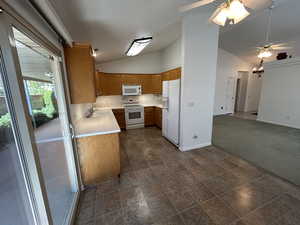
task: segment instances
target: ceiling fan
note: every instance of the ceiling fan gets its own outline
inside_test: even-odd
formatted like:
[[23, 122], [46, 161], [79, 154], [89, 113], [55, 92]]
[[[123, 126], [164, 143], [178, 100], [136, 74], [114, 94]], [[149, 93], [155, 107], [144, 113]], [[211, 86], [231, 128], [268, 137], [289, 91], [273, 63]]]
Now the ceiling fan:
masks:
[[272, 3], [270, 7], [269, 8], [269, 16], [267, 28], [266, 33], [266, 40], [264, 44], [262, 46], [256, 47], [258, 50], [258, 58], [262, 59], [271, 57], [272, 56], [274, 51], [277, 50], [277, 51], [284, 50], [292, 49], [292, 47], [288, 46], [288, 43], [275, 42], [271, 42], [270, 40], [271, 34], [272, 16], [272, 12], [275, 6], [274, 1], [272, 0]]
[[[218, 6], [218, 7], [212, 15], [210, 19], [210, 21], [214, 22], [216, 24], [221, 26], [225, 26], [227, 24], [237, 24], [250, 15], [249, 11], [246, 8], [242, 0], [224, 0], [224, 2]], [[195, 8], [201, 7], [212, 3], [218, 0], [201, 0], [184, 6], [180, 8], [181, 13], [182, 12], [186, 12], [191, 10]]]

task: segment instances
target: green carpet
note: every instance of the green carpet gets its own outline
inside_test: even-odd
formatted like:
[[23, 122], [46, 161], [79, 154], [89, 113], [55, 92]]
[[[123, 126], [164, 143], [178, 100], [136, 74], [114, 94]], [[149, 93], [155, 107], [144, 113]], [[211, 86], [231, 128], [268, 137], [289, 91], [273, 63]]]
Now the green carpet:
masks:
[[230, 116], [217, 116], [214, 118], [213, 139], [213, 144], [229, 152], [240, 157], [285, 179], [295, 184], [300, 185], [300, 130], [292, 128], [286, 127], [250, 120], [242, 119]]

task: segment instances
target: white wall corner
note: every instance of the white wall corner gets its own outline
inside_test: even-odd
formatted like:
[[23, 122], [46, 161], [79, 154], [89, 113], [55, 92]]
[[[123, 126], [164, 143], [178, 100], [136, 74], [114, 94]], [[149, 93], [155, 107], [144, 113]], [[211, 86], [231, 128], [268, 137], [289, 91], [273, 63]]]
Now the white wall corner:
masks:
[[182, 68], [181, 108], [180, 127], [180, 136], [181, 150], [188, 150], [202, 147], [211, 143], [212, 133], [213, 115], [217, 62], [218, 49], [219, 27], [213, 24], [208, 22], [209, 18], [211, 14], [205, 10], [200, 9], [198, 10], [194, 10], [184, 15], [182, 26], [182, 55], [183, 59]]

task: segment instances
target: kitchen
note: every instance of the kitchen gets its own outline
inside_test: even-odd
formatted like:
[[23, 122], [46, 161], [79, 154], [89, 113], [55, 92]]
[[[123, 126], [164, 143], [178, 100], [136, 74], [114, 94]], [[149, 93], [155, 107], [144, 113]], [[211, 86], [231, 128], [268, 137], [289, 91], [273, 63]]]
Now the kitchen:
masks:
[[[298, 38], [300, 3], [296, 0], [221, 0], [111, 1], [105, 0], [83, 1], [33, 0], [0, 0], [0, 134], [0, 172], [0, 210], [1, 224], [36, 225], [125, 225], [206, 224], [217, 225], [300, 224], [300, 205], [299, 178], [299, 129], [273, 124], [271, 116], [275, 115], [295, 126], [299, 116], [298, 97], [299, 65], [297, 41], [288, 52], [276, 53], [274, 41], [289, 41], [291, 37]], [[237, 87], [235, 83], [242, 77], [247, 85], [244, 108], [245, 112], [259, 103], [258, 117], [261, 121], [249, 120], [235, 117], [233, 107]], [[268, 56], [276, 62], [269, 63], [259, 58]], [[263, 80], [261, 93], [255, 85], [259, 80]], [[266, 44], [260, 44], [266, 34]]]
[[[179, 120], [180, 90], [181, 68], [177, 68], [160, 73], [154, 74], [105, 73], [100, 71], [96, 71], [92, 48], [89, 44], [81, 43], [74, 43], [73, 47], [65, 47], [65, 55], [67, 64], [68, 80], [71, 102], [71, 116], [74, 128], [74, 135], [76, 139], [79, 163], [81, 169], [82, 185], [87, 186], [94, 185], [107, 179], [121, 175], [119, 133], [127, 130], [136, 129], [142, 129], [145, 127], [155, 127], [162, 130], [161, 134], [178, 148], [179, 142]], [[86, 74], [85, 78], [80, 74]]]

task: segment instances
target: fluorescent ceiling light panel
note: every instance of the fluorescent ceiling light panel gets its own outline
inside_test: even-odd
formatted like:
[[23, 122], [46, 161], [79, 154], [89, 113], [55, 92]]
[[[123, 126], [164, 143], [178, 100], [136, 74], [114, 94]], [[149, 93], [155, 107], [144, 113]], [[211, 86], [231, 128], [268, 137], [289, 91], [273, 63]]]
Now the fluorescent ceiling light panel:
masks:
[[139, 54], [145, 47], [151, 43], [152, 39], [152, 37], [146, 37], [148, 38], [135, 39], [132, 43], [130, 47], [126, 53], [127, 56], [135, 56]]

